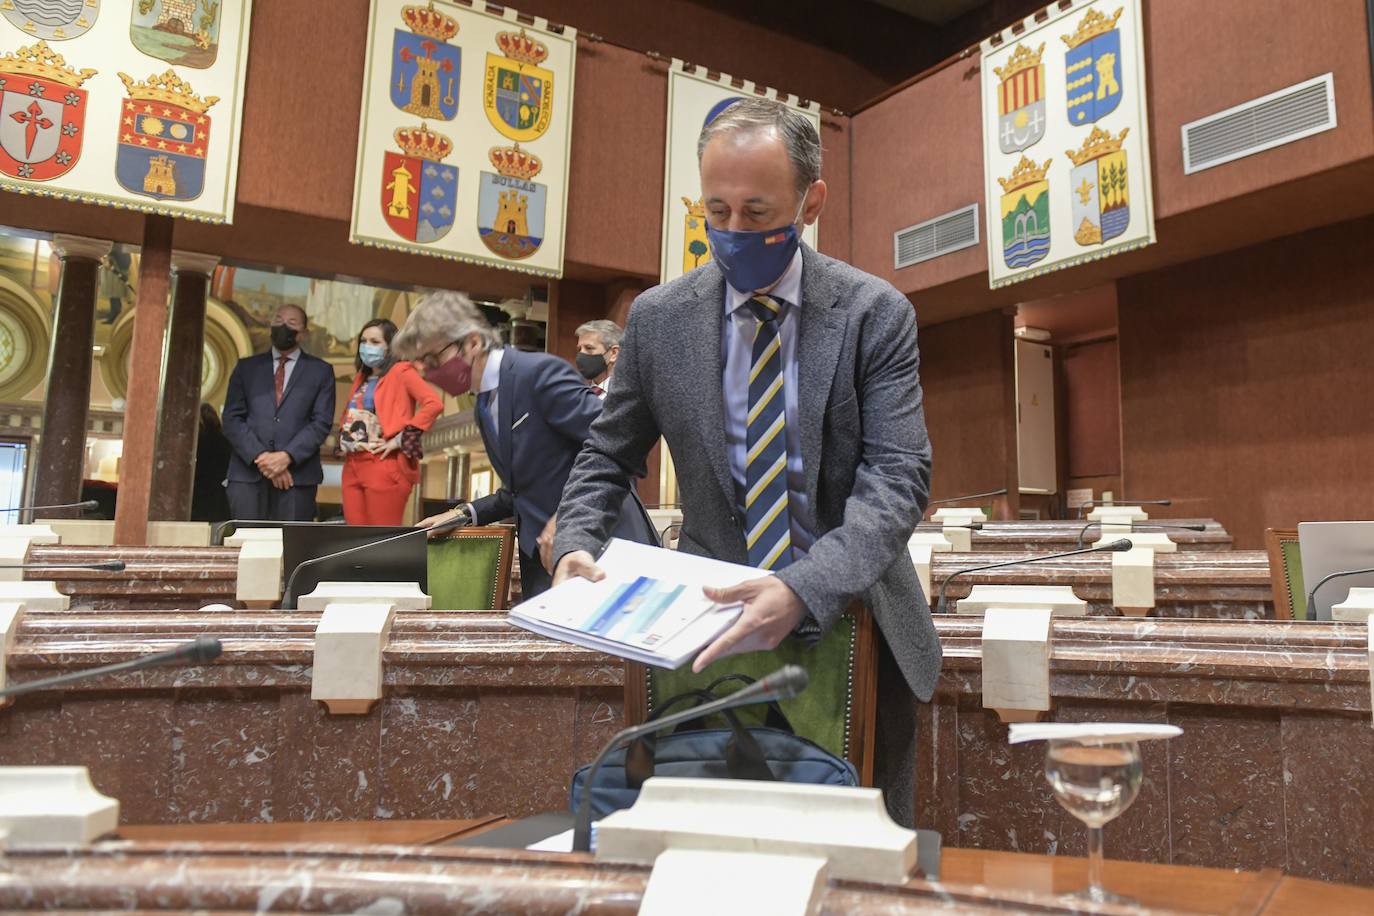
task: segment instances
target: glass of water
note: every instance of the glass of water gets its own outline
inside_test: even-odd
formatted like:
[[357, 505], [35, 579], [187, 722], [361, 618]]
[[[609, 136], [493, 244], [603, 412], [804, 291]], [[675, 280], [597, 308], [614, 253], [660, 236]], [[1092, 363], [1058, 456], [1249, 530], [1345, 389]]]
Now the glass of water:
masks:
[[1077, 895], [1095, 902], [1131, 902], [1125, 898], [1107, 892], [1103, 885], [1103, 826], [1126, 810], [1136, 798], [1142, 781], [1142, 766], [1138, 744], [1134, 741], [1113, 742], [1090, 739], [1058, 739], [1049, 741], [1046, 756], [1046, 777], [1059, 804], [1089, 827], [1088, 860], [1089, 886]]

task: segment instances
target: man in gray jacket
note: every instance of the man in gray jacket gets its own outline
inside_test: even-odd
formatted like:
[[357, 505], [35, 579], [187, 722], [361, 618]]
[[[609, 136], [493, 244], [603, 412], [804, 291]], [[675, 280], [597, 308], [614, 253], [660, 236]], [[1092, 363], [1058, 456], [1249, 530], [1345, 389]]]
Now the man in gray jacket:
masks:
[[916, 700], [929, 700], [940, 668], [940, 645], [905, 544], [928, 503], [931, 453], [923, 416], [914, 308], [892, 285], [799, 244], [798, 227], [816, 221], [826, 200], [818, 135], [808, 120], [774, 100], [745, 99], [728, 108], [704, 128], [697, 150], [713, 260], [683, 277], [642, 294], [633, 305], [613, 388], [564, 489], [553, 555], [557, 561], [555, 584], [573, 575], [601, 578], [593, 556], [607, 538], [630, 480], [644, 474], [647, 454], [662, 434], [675, 461], [683, 515], [679, 549], [774, 572], [730, 589], [706, 589], [713, 601], [744, 601], [738, 622], [697, 656], [695, 671], [735, 652], [774, 647], [789, 635], [814, 641], [832, 627], [852, 599], [864, 601], [881, 629], [874, 775], [895, 820], [912, 827]]

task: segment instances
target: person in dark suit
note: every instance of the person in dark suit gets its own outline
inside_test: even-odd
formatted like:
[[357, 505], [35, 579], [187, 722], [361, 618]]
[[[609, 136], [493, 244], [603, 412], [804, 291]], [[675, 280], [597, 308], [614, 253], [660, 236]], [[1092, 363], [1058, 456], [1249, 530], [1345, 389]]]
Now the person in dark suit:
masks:
[[817, 219], [826, 200], [818, 135], [810, 122], [776, 101], [750, 98], [728, 108], [704, 128], [697, 150], [713, 260], [680, 278], [645, 292], [633, 303], [612, 394], [565, 486], [555, 541], [556, 583], [574, 575], [601, 578], [593, 557], [607, 536], [630, 473], [643, 470], [648, 452], [662, 435], [675, 460], [683, 516], [679, 549], [772, 571], [731, 589], [705, 589], [712, 600], [744, 602], [737, 623], [699, 654], [695, 671], [735, 652], [776, 647], [785, 637], [818, 640], [856, 597], [869, 607], [880, 629], [875, 776], [894, 821], [912, 826], [916, 699], [929, 700], [940, 668], [941, 650], [906, 544], [928, 501], [932, 454], [924, 423], [914, 308], [892, 285], [799, 244], [798, 228]]
[[323, 478], [319, 449], [333, 426], [335, 403], [334, 369], [326, 362], [302, 351], [297, 340], [308, 328], [307, 316], [298, 306], [286, 305], [277, 310], [271, 323], [272, 350], [240, 360], [231, 374], [223, 414], [223, 430], [233, 449], [229, 465], [227, 494], [233, 518], [281, 521], [311, 521], [316, 515], [316, 491]]
[[[538, 538], [557, 508], [569, 472], [603, 406], [601, 401], [569, 362], [547, 354], [502, 347], [500, 338], [473, 304], [462, 294], [438, 291], [423, 298], [393, 341], [393, 351], [400, 357], [414, 360], [428, 381], [451, 395], [476, 394], [475, 418], [489, 458], [502, 483], [501, 489], [466, 506], [474, 524], [486, 524], [515, 517], [521, 560], [521, 585], [525, 599], [547, 590], [551, 578], [539, 556]], [[656, 545], [653, 525], [632, 487], [621, 494], [609, 532], [623, 538]], [[450, 518], [457, 509], [421, 521], [421, 527], [429, 527]]]
[[223, 433], [220, 417], [212, 405], [203, 402], [200, 407], [200, 419], [195, 460], [191, 521], [220, 522], [231, 518], [225, 485], [232, 448]]

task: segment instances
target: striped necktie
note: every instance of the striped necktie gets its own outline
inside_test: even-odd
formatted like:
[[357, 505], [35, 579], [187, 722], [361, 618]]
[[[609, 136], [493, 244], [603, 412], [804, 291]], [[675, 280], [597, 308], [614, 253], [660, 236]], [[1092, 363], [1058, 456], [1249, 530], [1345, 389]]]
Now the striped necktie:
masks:
[[750, 300], [748, 304], [756, 319], [748, 393], [745, 517], [749, 565], [764, 569], [778, 570], [792, 563], [790, 514], [788, 504], [785, 400], [778, 318], [783, 304], [769, 296], [759, 295]]

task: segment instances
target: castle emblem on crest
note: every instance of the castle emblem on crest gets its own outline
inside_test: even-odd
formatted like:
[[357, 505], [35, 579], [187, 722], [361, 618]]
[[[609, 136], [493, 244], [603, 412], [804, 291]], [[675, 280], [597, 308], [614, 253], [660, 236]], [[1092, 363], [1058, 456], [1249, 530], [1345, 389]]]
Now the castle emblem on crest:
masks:
[[49, 41], [73, 39], [83, 34], [94, 25], [99, 12], [100, 0], [0, 0], [0, 14], [12, 24], [32, 37]]
[[390, 99], [397, 108], [422, 118], [452, 120], [457, 113], [461, 55], [461, 48], [446, 43], [460, 30], [457, 20], [436, 10], [431, 1], [427, 7], [407, 6], [403, 8], [402, 17], [410, 31], [396, 29], [394, 35], [390, 84]]
[[997, 179], [1004, 192], [1001, 199], [1004, 261], [1009, 268], [1023, 268], [1044, 259], [1050, 250], [1049, 186], [1046, 177], [1051, 160], [1047, 159], [1043, 164], [1038, 166], [1023, 154], [1009, 177]]
[[998, 92], [998, 106], [999, 114], [998, 133], [1000, 149], [1004, 153], [1011, 153], [1027, 149], [1043, 138], [1046, 127], [1046, 105], [1044, 97], [1044, 66], [1041, 61], [1045, 46], [1043, 42], [1035, 52], [1018, 43], [1005, 68], [993, 68], [1000, 81]]
[[223, 0], [138, 0], [131, 4], [130, 23], [130, 41], [141, 52], [174, 65], [202, 69], [211, 67], [217, 58]]
[[81, 85], [98, 72], [92, 69], [75, 70], [67, 66], [64, 58], [41, 41], [0, 57], [0, 175], [31, 181], [46, 181], [62, 176], [74, 167], [81, 153], [88, 95]]
[[453, 151], [453, 143], [447, 136], [432, 131], [423, 123], [417, 128], [399, 128], [392, 134], [401, 152], [386, 151], [382, 173], [381, 204], [384, 219], [398, 235], [412, 242], [429, 243], [442, 238], [452, 227], [456, 214], [458, 168], [441, 162]]
[[706, 221], [703, 201], [700, 197], [695, 201], [685, 196], [680, 199], [688, 212], [684, 217], [684, 240], [683, 273], [689, 272], [711, 260], [710, 246], [706, 230]]
[[539, 66], [548, 56], [548, 47], [530, 36], [522, 29], [519, 33], [499, 32], [496, 40], [504, 56], [487, 52], [483, 98], [485, 111], [491, 124], [504, 136], [516, 142], [529, 142], [541, 137], [549, 128], [553, 111], [554, 73]]
[[206, 111], [219, 101], [218, 97], [201, 98], [169, 68], [164, 74], [151, 76], [145, 81], [138, 81], [123, 72], [117, 74], [126, 86], [128, 97], [124, 100], [118, 127], [118, 145], [115, 166], [116, 180], [128, 192], [157, 199], [191, 200], [200, 196], [204, 189], [211, 123]]
[[489, 158], [497, 172], [481, 172], [478, 208], [478, 229], [483, 242], [494, 253], [501, 257], [516, 260], [530, 257], [538, 250], [544, 239], [547, 187], [531, 181], [543, 168], [539, 158], [520, 149], [518, 145], [510, 147], [494, 147], [489, 150]]
[[1088, 11], [1073, 34], [1059, 36], [1068, 48], [1065, 59], [1066, 65], [1067, 115], [1070, 124], [1076, 126], [1093, 123], [1117, 109], [1122, 97], [1122, 47], [1117, 22], [1125, 8], [1120, 8], [1110, 18], [1093, 9]]
[[1073, 164], [1070, 180], [1072, 203], [1072, 222], [1075, 227], [1074, 238], [1079, 245], [1088, 246], [1103, 243], [1124, 233], [1130, 221], [1126, 152], [1121, 147], [1130, 128], [1124, 128], [1115, 139], [1108, 132], [1095, 127], [1079, 151], [1066, 151]]

